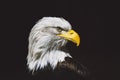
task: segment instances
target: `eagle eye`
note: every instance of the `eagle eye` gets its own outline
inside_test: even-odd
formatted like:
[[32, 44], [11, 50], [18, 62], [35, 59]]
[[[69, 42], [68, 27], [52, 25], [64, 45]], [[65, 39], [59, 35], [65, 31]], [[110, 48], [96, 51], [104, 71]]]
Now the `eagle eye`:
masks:
[[62, 28], [58, 27], [57, 26], [57, 31], [60, 32], [63, 30]]

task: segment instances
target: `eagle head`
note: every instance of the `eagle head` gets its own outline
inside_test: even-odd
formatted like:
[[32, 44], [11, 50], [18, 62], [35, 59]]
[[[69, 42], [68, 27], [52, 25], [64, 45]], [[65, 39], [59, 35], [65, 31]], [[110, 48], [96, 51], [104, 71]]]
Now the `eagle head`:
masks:
[[32, 71], [40, 69], [42, 69], [48, 65], [49, 63], [52, 69], [55, 69], [58, 63], [59, 62], [63, 62], [65, 59], [65, 57], [73, 57], [70, 54], [63, 51], [62, 51], [61, 47], [65, 46], [67, 42], [68, 41], [72, 41], [74, 44], [75, 42], [78, 47], [80, 43], [80, 38], [78, 34], [73, 30], [72, 31], [72, 27], [70, 23], [64, 19], [63, 18], [55, 17], [44, 17], [38, 21], [31, 30], [29, 37], [29, 48], [28, 46], [29, 51], [28, 53], [27, 60], [28, 68]]

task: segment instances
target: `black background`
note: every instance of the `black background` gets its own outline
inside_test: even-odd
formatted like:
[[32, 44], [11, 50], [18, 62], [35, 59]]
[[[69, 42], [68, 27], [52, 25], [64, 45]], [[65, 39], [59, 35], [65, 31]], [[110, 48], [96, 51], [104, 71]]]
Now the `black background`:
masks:
[[118, 9], [112, 7], [114, 3], [110, 4], [106, 2], [99, 2], [101, 1], [95, 2], [90, 1], [88, 2], [84, 1], [70, 0], [62, 1], [58, 0], [50, 1], [52, 0], [36, 1], [29, 1], [31, 0], [22, 1], [18, 0], [14, 1], [10, 0], [11, 1], [7, 1], [1, 2], [1, 9], [2, 7], [0, 14], [1, 18], [0, 27], [0, 36], [1, 34], [0, 43], [1, 48], [0, 51], [0, 80], [30, 80], [31, 75], [28, 70], [26, 64], [26, 59], [28, 47], [28, 38], [30, 30], [39, 19], [45, 16], [51, 16], [62, 17], [69, 21], [73, 27], [73, 29], [77, 31], [80, 34], [81, 38], [81, 45], [78, 47], [74, 46], [68, 47], [71, 49], [69, 49], [74, 58], [85, 65], [91, 73], [92, 75], [89, 80], [112, 80], [116, 79], [118, 74], [115, 72], [118, 70], [119, 66], [119, 60], [118, 62], [119, 56], [119, 50], [118, 52], [119, 47], [117, 47], [118, 43], [117, 43], [119, 35], [117, 35], [119, 31], [115, 28], [116, 24], [115, 21], [117, 18], [116, 16], [117, 12], [114, 12]]

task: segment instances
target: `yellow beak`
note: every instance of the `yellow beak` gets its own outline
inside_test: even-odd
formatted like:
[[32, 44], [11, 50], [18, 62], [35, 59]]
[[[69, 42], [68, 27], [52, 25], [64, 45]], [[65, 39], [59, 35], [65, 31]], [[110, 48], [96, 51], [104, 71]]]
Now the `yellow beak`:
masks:
[[77, 44], [78, 47], [80, 44], [80, 38], [78, 34], [79, 33], [77, 33], [73, 30], [69, 30], [68, 32], [57, 35], [64, 38]]

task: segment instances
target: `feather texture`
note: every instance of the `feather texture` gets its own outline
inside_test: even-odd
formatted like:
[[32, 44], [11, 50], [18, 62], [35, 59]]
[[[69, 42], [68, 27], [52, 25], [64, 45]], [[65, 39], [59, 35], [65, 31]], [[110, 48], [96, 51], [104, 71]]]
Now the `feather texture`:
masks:
[[[38, 76], [39, 77], [34, 77], [41, 80], [51, 80], [49, 77], [52, 77], [52, 80], [59, 80], [82, 80], [82, 78], [85, 74], [86, 76], [87, 69], [81, 64], [80, 64], [73, 60], [72, 56], [67, 52], [66, 52], [62, 49], [64, 48], [67, 42], [67, 40], [58, 36], [57, 35], [61, 34], [59, 33], [63, 33], [72, 29], [72, 28], [69, 22], [62, 18], [52, 17], [45, 17], [41, 19], [40, 19], [35, 25], [32, 29], [29, 36], [29, 45], [28, 50], [29, 50], [27, 58], [27, 64], [30, 71], [34, 71], [33, 72], [35, 76], [37, 74]], [[46, 75], [46, 77], [42, 77], [42, 74], [43, 76]], [[40, 76], [39, 75], [41, 75], [41, 78]], [[68, 77], [70, 78], [65, 78]], [[65, 74], [66, 76], [64, 76]], [[37, 73], [40, 73], [38, 74]], [[67, 72], [67, 75], [66, 74]]]
[[43, 18], [37, 22], [33, 28], [32, 29], [29, 36], [29, 52], [27, 57], [28, 63], [27, 63], [30, 70], [34, 70], [33, 71], [38, 69], [39, 68], [41, 69], [45, 67], [49, 62], [53, 69], [55, 68], [58, 62], [64, 61], [64, 58], [67, 57], [71, 57], [69, 53], [66, 53], [60, 50], [60, 48], [66, 45], [67, 41], [67, 40], [64, 39], [57, 36], [58, 33], [59, 35], [59, 31], [57, 31], [57, 27], [59, 27], [63, 29], [64, 30], [70, 30], [71, 28], [71, 26], [69, 22], [62, 18], [50, 17], [45, 17]]

